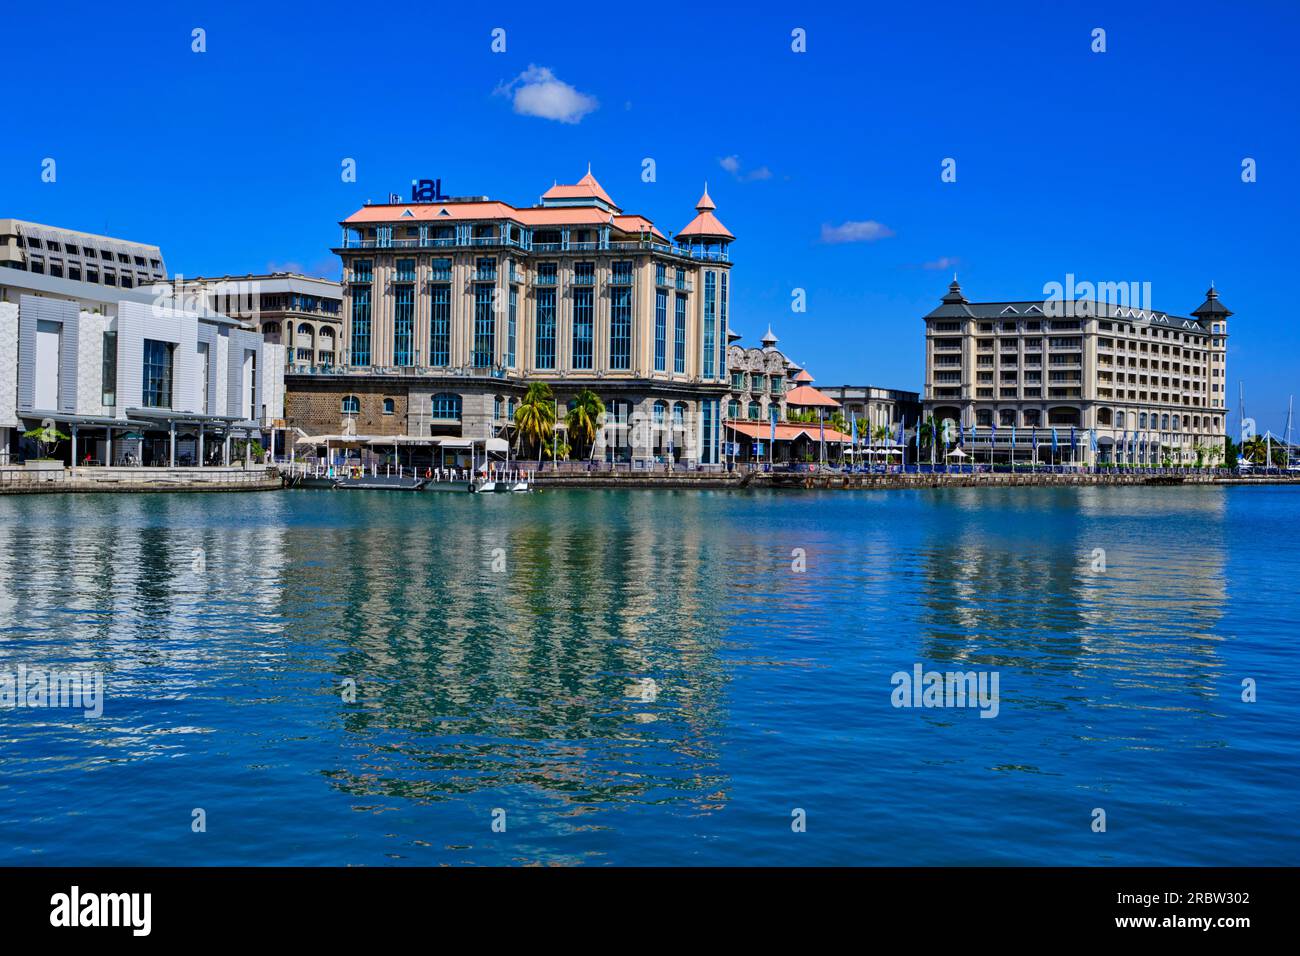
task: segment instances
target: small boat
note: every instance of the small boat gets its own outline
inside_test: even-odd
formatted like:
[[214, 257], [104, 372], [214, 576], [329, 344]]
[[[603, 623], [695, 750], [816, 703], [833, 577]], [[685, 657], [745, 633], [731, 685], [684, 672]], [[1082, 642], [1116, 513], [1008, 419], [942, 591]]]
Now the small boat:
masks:
[[528, 493], [531, 489], [527, 480], [520, 478], [499, 479], [490, 477], [477, 479], [470, 487], [470, 491], [474, 493]]
[[334, 484], [334, 489], [353, 490], [419, 491], [425, 483], [423, 478], [408, 476], [363, 475], [358, 477], [346, 477], [338, 479]]

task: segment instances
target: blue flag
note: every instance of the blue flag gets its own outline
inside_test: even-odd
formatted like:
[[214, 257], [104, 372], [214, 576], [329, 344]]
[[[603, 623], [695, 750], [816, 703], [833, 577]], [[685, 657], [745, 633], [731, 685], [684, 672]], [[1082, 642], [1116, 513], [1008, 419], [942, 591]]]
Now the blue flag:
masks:
[[1075, 426], [1072, 425], [1070, 431], [1070, 441], [1072, 452], [1077, 451], [1077, 443]]
[[897, 430], [896, 443], [900, 446], [904, 445], [905, 441], [905, 432], [904, 421], [900, 419]]
[[1058, 442], [1058, 435], [1057, 430], [1054, 426], [1051, 430], [1051, 447], [1053, 454], [1057, 453], [1059, 449]]
[[1031, 440], [1033, 449], [1036, 451], [1038, 444], [1036, 430], [1036, 425], [1031, 426]]
[[774, 450], [776, 438], [776, 428], [778, 413], [778, 408], [774, 405], [770, 407], [770, 440]]
[[858, 434], [856, 422], [856, 414], [854, 413], [851, 419], [851, 438], [852, 446], [856, 448], [858, 441]]

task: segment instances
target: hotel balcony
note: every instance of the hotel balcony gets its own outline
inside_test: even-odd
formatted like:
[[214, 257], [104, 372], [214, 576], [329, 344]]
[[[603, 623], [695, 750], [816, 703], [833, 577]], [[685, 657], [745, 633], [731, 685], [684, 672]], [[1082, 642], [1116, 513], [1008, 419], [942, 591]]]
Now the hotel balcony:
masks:
[[495, 282], [497, 279], [497, 269], [474, 269], [473, 277], [473, 281], [478, 282]]
[[611, 274], [607, 284], [614, 286], [631, 286], [633, 283], [633, 276], [630, 274]]
[[586, 274], [574, 274], [570, 283], [575, 286], [590, 287], [595, 285], [595, 276]]
[[367, 239], [354, 236], [345, 237], [342, 244], [336, 251], [359, 250], [437, 248], [485, 248], [494, 246], [516, 248], [537, 253], [594, 252], [609, 251], [613, 252], [636, 251], [661, 254], [689, 260], [711, 262], [730, 262], [729, 252], [725, 249], [705, 248], [646, 240], [632, 241], [612, 241], [603, 245], [599, 242], [531, 243], [519, 238], [495, 235], [473, 237], [453, 236], [406, 239]]

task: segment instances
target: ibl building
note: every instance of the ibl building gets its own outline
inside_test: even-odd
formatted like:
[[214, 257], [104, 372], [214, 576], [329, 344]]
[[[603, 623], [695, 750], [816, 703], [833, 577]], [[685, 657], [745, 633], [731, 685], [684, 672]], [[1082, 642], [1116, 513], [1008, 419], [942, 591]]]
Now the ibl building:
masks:
[[949, 423], [950, 441], [961, 439], [978, 460], [1029, 462], [1034, 455], [1041, 462], [1048, 460], [1051, 429], [1056, 429], [1059, 462], [1189, 465], [1221, 461], [1225, 445], [1227, 320], [1231, 314], [1211, 287], [1203, 303], [1186, 317], [1135, 306], [1087, 300], [969, 302], [955, 279], [938, 307], [925, 316], [924, 414]]
[[11, 219], [0, 219], [0, 463], [13, 463], [38, 451], [23, 433], [50, 423], [72, 440], [61, 442], [57, 454], [71, 464], [179, 466], [230, 463], [232, 439], [256, 438], [283, 413], [283, 357], [281, 347], [265, 343], [261, 334], [221, 314], [190, 308], [173, 297], [159, 247]]
[[531, 382], [548, 382], [557, 396], [561, 423], [566, 405], [584, 388], [595, 392], [606, 406], [605, 426], [598, 433], [592, 457], [613, 461], [682, 462], [707, 467], [721, 463], [723, 397], [727, 390], [726, 356], [732, 235], [718, 219], [706, 188], [689, 223], [670, 240], [645, 216], [623, 212], [589, 171], [576, 183], [546, 189], [537, 205], [519, 206], [481, 196], [365, 205], [342, 221], [343, 313], [339, 361], [332, 367], [292, 368], [286, 378], [288, 423], [309, 435], [408, 436], [449, 442], [510, 436], [515, 408]]

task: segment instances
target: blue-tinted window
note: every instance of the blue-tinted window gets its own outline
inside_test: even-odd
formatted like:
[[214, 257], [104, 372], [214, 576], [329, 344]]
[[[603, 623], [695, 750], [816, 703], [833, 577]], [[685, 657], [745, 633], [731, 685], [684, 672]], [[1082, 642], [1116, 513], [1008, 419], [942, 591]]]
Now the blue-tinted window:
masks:
[[435, 285], [430, 288], [431, 302], [431, 322], [429, 364], [433, 366], [446, 366], [450, 364], [449, 344], [450, 338], [450, 287], [446, 285]]
[[654, 345], [654, 371], [666, 371], [667, 305], [668, 294], [663, 291], [658, 291], [656, 295]]
[[577, 288], [573, 293], [572, 367], [576, 369], [593, 369], [593, 294], [591, 289]]
[[398, 366], [408, 366], [413, 364], [414, 286], [410, 284], [402, 284], [394, 286], [394, 342], [393, 365]]
[[509, 289], [508, 316], [507, 350], [505, 363], [507, 368], [513, 368], [515, 364], [517, 307], [518, 287], [512, 285]]
[[540, 369], [554, 369], [556, 358], [556, 291], [552, 289], [538, 289], [536, 293], [536, 367]]
[[715, 377], [716, 359], [715, 335], [716, 331], [716, 272], [708, 271], [705, 275], [704, 300], [704, 312], [702, 334], [702, 376], [707, 379]]
[[355, 366], [368, 366], [371, 362], [371, 287], [367, 285], [354, 285], [352, 289], [351, 346], [351, 364]]
[[443, 420], [460, 420], [462, 416], [462, 400], [458, 393], [435, 393], [431, 399], [431, 418]]
[[172, 365], [173, 347], [172, 343], [144, 339], [143, 346], [142, 402], [144, 407], [155, 408], [171, 408], [172, 400]]
[[685, 372], [686, 320], [686, 297], [680, 294], [676, 296], [675, 311], [674, 346], [674, 372], [679, 374]]
[[475, 308], [474, 341], [472, 363], [475, 368], [487, 368], [493, 364], [494, 352], [495, 319], [494, 310], [495, 287], [488, 285], [475, 285]]
[[631, 290], [627, 288], [615, 288], [611, 295], [610, 356], [610, 369], [615, 370], [626, 370], [630, 368], [631, 322]]

